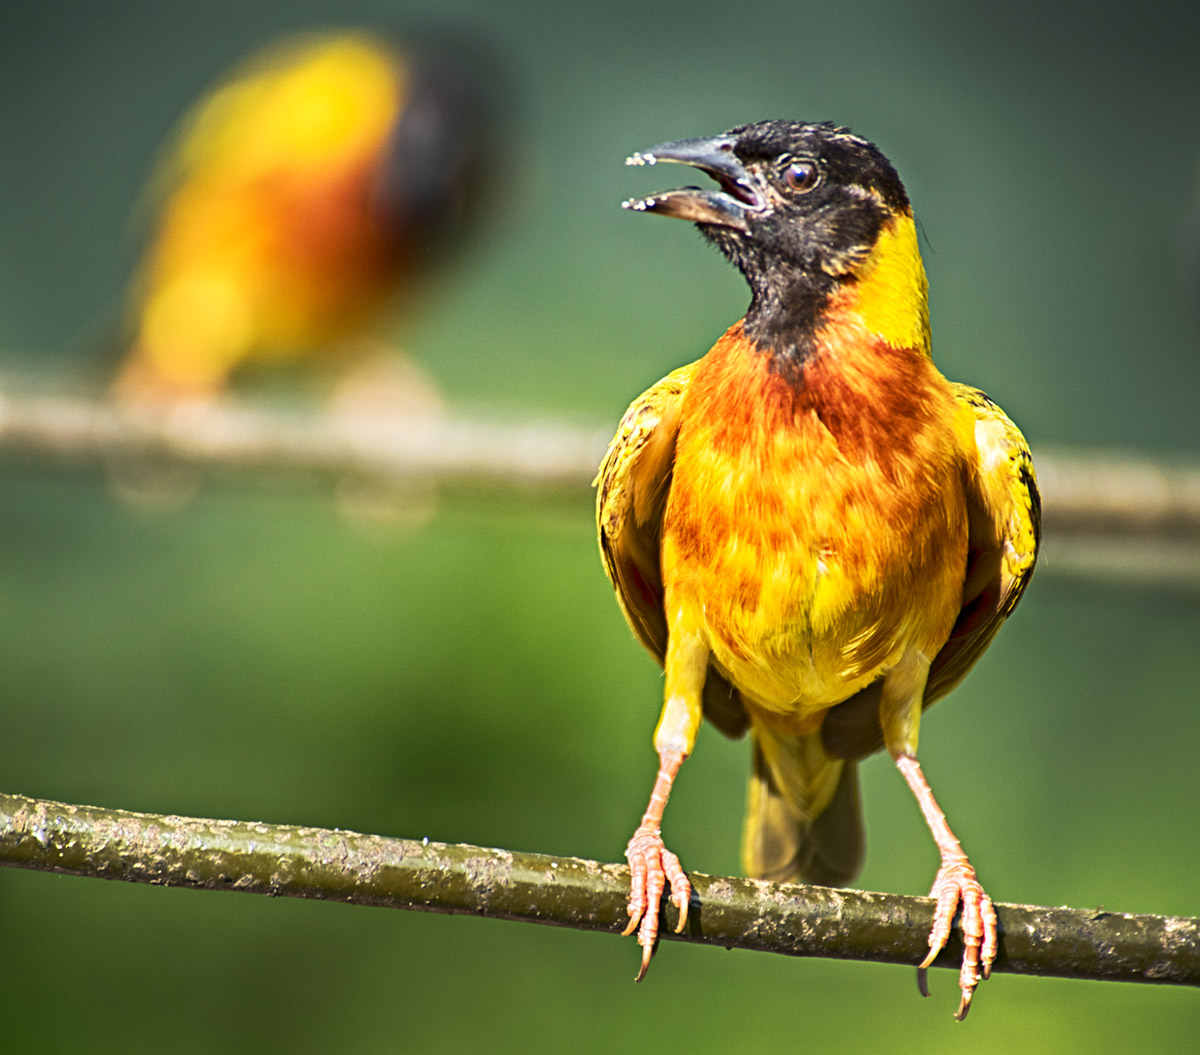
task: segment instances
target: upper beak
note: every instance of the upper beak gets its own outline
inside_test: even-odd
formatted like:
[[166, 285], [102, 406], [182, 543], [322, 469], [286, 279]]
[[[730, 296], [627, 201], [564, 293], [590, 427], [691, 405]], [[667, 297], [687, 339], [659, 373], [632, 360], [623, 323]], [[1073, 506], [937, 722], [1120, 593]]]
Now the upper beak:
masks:
[[654, 165], [661, 161], [685, 164], [701, 169], [718, 182], [721, 190], [704, 190], [694, 187], [679, 188], [624, 202], [623, 207], [637, 211], [653, 212], [686, 220], [747, 230], [749, 214], [762, 209], [764, 204], [754, 188], [751, 177], [733, 151], [735, 138], [729, 134], [713, 137], [687, 139], [666, 143], [630, 156], [625, 162], [630, 165]]

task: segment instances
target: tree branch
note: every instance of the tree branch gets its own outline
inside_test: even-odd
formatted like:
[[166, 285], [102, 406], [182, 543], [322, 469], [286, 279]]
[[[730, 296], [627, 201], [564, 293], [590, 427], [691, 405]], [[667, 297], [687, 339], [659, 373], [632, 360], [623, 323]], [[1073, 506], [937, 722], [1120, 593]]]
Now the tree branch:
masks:
[[[134, 813], [0, 795], [0, 865], [151, 884], [338, 901], [362, 905], [481, 916], [618, 933], [626, 921], [627, 868], [591, 861], [303, 827]], [[930, 899], [691, 874], [695, 890], [686, 933], [665, 938], [788, 954], [913, 965], [923, 957], [934, 908]], [[997, 905], [1002, 934], [995, 970], [1029, 974], [1200, 986], [1200, 919], [1011, 905]], [[956, 933], [936, 965], [957, 968], [961, 952]], [[674, 908], [666, 909], [669, 924], [676, 922]]]
[[442, 484], [479, 489], [582, 491], [589, 486], [612, 432], [547, 421], [509, 423], [457, 418], [386, 420], [272, 410], [234, 403], [181, 407], [158, 412], [75, 398], [20, 396], [0, 400], [0, 454], [8, 459], [97, 468], [123, 463], [189, 467], [197, 470], [326, 478], [352, 477], [384, 484], [432, 479]]
[[[0, 400], [0, 457], [96, 468], [131, 462], [214, 471], [328, 478], [351, 477], [384, 485], [431, 479], [444, 486], [478, 489], [586, 493], [614, 426], [588, 427], [544, 420], [510, 423], [455, 417], [417, 421], [367, 421], [304, 413], [288, 413], [232, 403], [152, 413], [77, 397], [10, 395]], [[1095, 537], [1158, 537], [1200, 539], [1200, 466], [1195, 461], [1171, 460], [1117, 451], [1040, 448], [1035, 453], [1049, 534]]]

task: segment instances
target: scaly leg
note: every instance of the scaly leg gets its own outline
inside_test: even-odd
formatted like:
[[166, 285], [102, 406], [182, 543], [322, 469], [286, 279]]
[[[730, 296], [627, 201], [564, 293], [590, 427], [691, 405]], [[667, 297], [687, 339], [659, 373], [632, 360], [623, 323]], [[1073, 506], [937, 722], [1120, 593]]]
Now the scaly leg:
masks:
[[964, 953], [960, 975], [961, 1003], [955, 1017], [960, 1021], [967, 1016], [977, 982], [988, 977], [998, 949], [997, 919], [992, 902], [979, 883], [976, 872], [949, 826], [915, 757], [910, 754], [902, 754], [894, 760], [917, 800], [940, 853], [941, 863], [930, 894], [937, 902], [934, 924], [929, 939], [930, 951], [918, 968], [918, 982], [923, 995], [927, 995], [926, 971], [947, 942], [954, 916], [961, 901], [962, 907], [961, 927]]
[[654, 739], [660, 765], [648, 807], [625, 852], [631, 871], [631, 890], [628, 910], [630, 919], [624, 935], [637, 931], [643, 957], [637, 980], [644, 978], [659, 934], [659, 909], [666, 884], [670, 883], [671, 899], [679, 909], [678, 933], [685, 928], [691, 887], [675, 854], [667, 850], [661, 837], [661, 822], [673, 781], [694, 747], [702, 715], [701, 695], [707, 670], [709, 651], [701, 636], [688, 628], [682, 611], [676, 611], [665, 657], [665, 699]]
[[676, 933], [682, 932], [686, 924], [688, 905], [691, 895], [691, 885], [681, 867], [678, 857], [666, 848], [661, 837], [661, 821], [671, 787], [685, 756], [677, 751], [660, 752], [660, 767], [646, 812], [628, 845], [625, 854], [631, 870], [631, 891], [628, 909], [630, 921], [622, 935], [628, 936], [637, 930], [638, 942], [642, 949], [641, 966], [636, 980], [640, 981], [646, 973], [657, 942], [659, 927], [659, 909], [666, 882], [670, 884], [672, 900], [680, 912]]

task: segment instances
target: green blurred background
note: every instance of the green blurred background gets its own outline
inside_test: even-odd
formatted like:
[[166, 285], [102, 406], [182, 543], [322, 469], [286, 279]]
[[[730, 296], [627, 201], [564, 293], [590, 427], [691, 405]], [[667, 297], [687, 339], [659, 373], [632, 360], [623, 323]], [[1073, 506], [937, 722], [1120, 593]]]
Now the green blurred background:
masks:
[[[1017, 418], [1032, 441], [1194, 451], [1200, 379], [1196, 195], [1200, 140], [1200, 9], [1196, 4], [874, 3], [446, 3], [286, 0], [6, 4], [0, 21], [0, 370], [72, 387], [116, 307], [135, 255], [130, 220], [159, 143], [181, 111], [230, 63], [284, 29], [454, 19], [492, 46], [510, 75], [512, 123], [504, 142], [509, 203], [402, 334], [457, 407], [610, 422], [645, 385], [704, 350], [746, 304], [741, 280], [687, 228], [621, 213], [621, 199], [662, 187], [621, 160], [636, 148], [772, 116], [838, 120], [880, 143], [904, 176], [927, 235], [936, 356], [947, 375], [983, 386]], [[618, 860], [650, 790], [659, 675], [625, 628], [595, 555], [590, 502], [446, 501], [423, 530], [348, 525], [320, 489], [212, 485], [186, 509], [155, 514], [114, 503], [98, 478], [27, 467], [0, 472], [0, 659], [4, 672], [0, 784], [11, 792], [132, 809], [291, 822]], [[638, 1043], [668, 1051], [1108, 1052], [1194, 1049], [1200, 1006], [1187, 990], [997, 976], [982, 989], [968, 1024], [954, 1024], [955, 977], [938, 971], [931, 1001], [918, 999], [911, 970], [665, 945], [638, 988], [633, 941], [511, 924], [149, 888], [7, 870], [0, 872], [0, 1047], [15, 1051], [624, 1051]], [[970, 679], [923, 726], [922, 761], [989, 890], [998, 900], [1196, 915], [1200, 614], [1193, 589], [1122, 586], [1072, 575], [1051, 538], [1028, 600]], [[666, 836], [690, 869], [734, 872], [748, 750], [705, 729], [668, 810]], [[864, 765], [870, 850], [862, 887], [923, 894], [937, 862], [914, 802], [885, 758]]]

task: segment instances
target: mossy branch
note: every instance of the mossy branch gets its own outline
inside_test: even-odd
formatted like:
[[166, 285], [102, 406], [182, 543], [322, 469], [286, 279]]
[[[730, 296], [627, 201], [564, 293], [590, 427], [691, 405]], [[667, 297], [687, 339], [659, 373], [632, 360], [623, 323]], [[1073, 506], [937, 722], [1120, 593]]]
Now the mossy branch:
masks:
[[[617, 933], [626, 921], [627, 867], [593, 861], [283, 825], [144, 814], [0, 795], [0, 865], [151, 884], [347, 902], [351, 904], [481, 916]], [[708, 876], [691, 874], [695, 890], [686, 932], [669, 939], [789, 954], [914, 965], [923, 957], [934, 908], [930, 899]], [[1200, 919], [1011, 905], [996, 905], [1002, 933], [995, 970], [1040, 975], [1200, 986]], [[954, 935], [936, 965], [956, 968], [962, 949]], [[667, 908], [667, 923], [675, 923], [674, 909]]]

